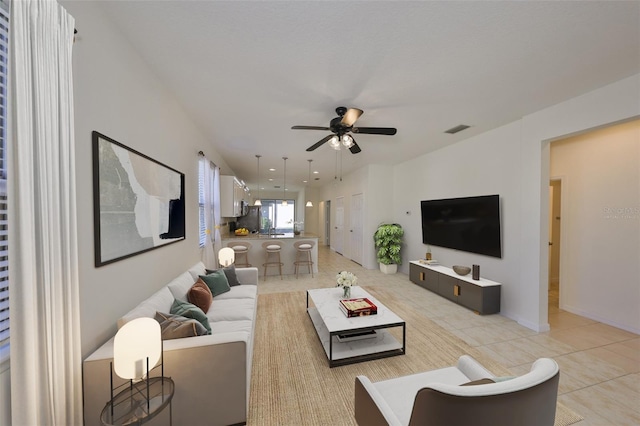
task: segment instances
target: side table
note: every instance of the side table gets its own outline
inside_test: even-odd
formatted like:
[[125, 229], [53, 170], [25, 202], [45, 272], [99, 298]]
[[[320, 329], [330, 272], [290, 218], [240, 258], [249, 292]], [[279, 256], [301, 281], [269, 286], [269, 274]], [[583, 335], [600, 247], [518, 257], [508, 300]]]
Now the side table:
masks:
[[149, 421], [159, 414], [168, 404], [170, 411], [170, 424], [172, 424], [171, 402], [174, 394], [174, 383], [172, 379], [167, 377], [153, 377], [146, 380], [142, 380], [127, 386], [106, 404], [101, 414], [101, 421], [103, 425], [141, 425]]

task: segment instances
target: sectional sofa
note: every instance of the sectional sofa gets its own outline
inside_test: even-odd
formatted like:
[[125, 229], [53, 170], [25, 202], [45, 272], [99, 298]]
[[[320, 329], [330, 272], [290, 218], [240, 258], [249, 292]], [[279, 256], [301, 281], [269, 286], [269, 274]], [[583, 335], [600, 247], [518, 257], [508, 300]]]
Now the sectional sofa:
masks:
[[[229, 291], [214, 297], [210, 307], [206, 313], [211, 329], [211, 334], [163, 341], [164, 357], [164, 375], [172, 378], [175, 384], [175, 391], [171, 409], [173, 424], [188, 425], [229, 425], [246, 423], [249, 399], [253, 343], [256, 317], [258, 272], [257, 268], [236, 268], [235, 272], [240, 285], [230, 287]], [[110, 363], [113, 358], [113, 338], [112, 338], [83, 361], [84, 425], [100, 425], [100, 414], [110, 397]], [[174, 279], [117, 321], [120, 328], [127, 322], [140, 317], [154, 317], [157, 312], [168, 313], [175, 300], [187, 301], [187, 294], [200, 275], [207, 274], [204, 265], [200, 262]], [[164, 413], [152, 423], [168, 424], [168, 413]], [[117, 384], [122, 382], [114, 375]]]

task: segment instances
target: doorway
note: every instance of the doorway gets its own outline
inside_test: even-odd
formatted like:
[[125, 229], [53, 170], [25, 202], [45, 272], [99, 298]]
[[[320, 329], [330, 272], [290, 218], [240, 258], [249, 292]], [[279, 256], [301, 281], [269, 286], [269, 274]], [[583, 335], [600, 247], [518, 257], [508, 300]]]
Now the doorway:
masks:
[[333, 245], [332, 247], [337, 253], [342, 254], [344, 249], [344, 196], [339, 196], [341, 197], [336, 197], [335, 204], [334, 236], [333, 241]]
[[561, 179], [551, 179], [549, 185], [549, 254], [548, 289], [548, 297], [549, 313], [557, 313], [560, 308], [560, 293], [560, 258], [561, 236], [561, 205], [562, 183]]
[[331, 215], [331, 201], [327, 200], [325, 204], [324, 227], [324, 243], [325, 245], [330, 247], [330, 243], [331, 239], [330, 237], [331, 231], [331, 223], [330, 219]]
[[363, 193], [352, 195], [351, 202], [350, 238], [351, 240], [350, 244], [351, 260], [361, 265], [363, 261], [363, 212], [364, 206]]

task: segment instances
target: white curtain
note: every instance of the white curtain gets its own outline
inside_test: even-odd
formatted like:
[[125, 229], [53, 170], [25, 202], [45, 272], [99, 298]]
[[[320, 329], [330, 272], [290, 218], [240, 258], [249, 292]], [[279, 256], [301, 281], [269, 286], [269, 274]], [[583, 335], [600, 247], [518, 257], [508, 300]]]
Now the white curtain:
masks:
[[10, 81], [9, 180], [9, 235], [11, 340], [10, 344], [12, 425], [82, 425], [81, 354], [78, 269], [72, 73], [72, 50], [75, 20], [54, 0], [23, 0], [12, 2], [10, 22]]
[[[215, 254], [222, 248], [222, 241], [220, 229], [221, 224], [220, 199], [220, 168], [216, 166], [214, 169], [213, 205], [214, 219], [214, 239], [213, 241]], [[217, 257], [216, 262], [217, 264]]]
[[213, 241], [215, 233], [215, 227], [213, 205], [214, 201], [213, 197], [214, 179], [214, 166], [203, 154], [200, 158], [201, 166], [203, 173], [203, 201], [205, 234], [203, 251], [202, 252], [202, 260], [206, 267], [214, 269], [218, 266], [214, 250]]

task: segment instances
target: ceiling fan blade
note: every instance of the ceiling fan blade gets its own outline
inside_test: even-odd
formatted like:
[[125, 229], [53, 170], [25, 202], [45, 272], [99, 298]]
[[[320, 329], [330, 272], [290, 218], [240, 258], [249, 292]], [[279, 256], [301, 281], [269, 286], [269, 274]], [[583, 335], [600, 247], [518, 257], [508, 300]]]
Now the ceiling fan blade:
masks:
[[354, 133], [367, 134], [390, 135], [394, 135], [398, 132], [396, 128], [370, 127], [360, 127], [358, 128], [353, 128], [351, 131]]
[[353, 145], [348, 149], [350, 150], [352, 154], [356, 154], [362, 151], [361, 150], [361, 149], [352, 136]]
[[363, 110], [362, 110], [355, 108], [349, 108], [346, 112], [342, 118], [341, 123], [347, 126], [351, 127], [356, 121], [363, 113]]
[[306, 151], [312, 151], [316, 149], [325, 143], [335, 135], [329, 135], [317, 142], [313, 145], [306, 149]]
[[313, 126], [292, 126], [292, 129], [305, 130], [320, 130], [329, 131], [330, 129], [329, 127]]

